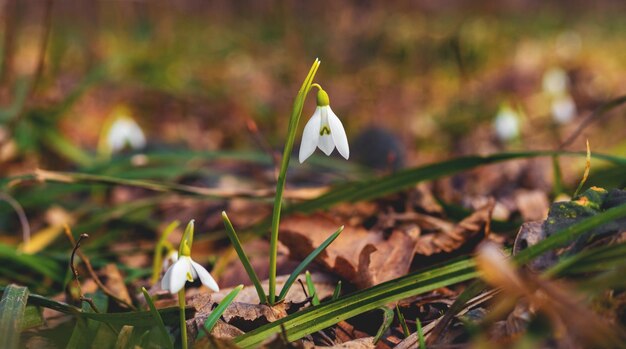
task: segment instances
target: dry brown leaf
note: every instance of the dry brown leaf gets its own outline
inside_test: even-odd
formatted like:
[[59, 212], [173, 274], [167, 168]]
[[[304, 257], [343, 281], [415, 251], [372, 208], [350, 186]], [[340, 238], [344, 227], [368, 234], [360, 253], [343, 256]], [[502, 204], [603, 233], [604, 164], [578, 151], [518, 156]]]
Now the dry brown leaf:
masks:
[[461, 221], [450, 229], [441, 230], [435, 233], [422, 235], [418, 239], [415, 251], [418, 254], [429, 256], [433, 254], [444, 252], [448, 253], [457, 249], [473, 238], [481, 236], [485, 236], [489, 234], [489, 228], [491, 220], [491, 215], [494, 205], [493, 199], [472, 214]]
[[192, 347], [195, 349], [238, 349], [241, 348], [232, 341], [230, 339], [211, 336], [206, 336], [201, 339], [194, 342]]
[[[341, 235], [324, 251], [319, 255], [316, 261], [330, 270], [353, 283], [359, 287], [364, 288], [404, 275], [409, 269], [415, 244], [415, 237], [403, 231], [397, 230], [393, 231], [389, 238], [385, 239], [382, 232], [372, 232], [360, 227], [346, 226]], [[289, 248], [291, 256], [296, 259], [303, 259], [333, 233], [342, 224], [325, 215], [319, 214], [310, 216], [295, 215], [282, 221], [280, 238], [281, 242]]]
[[[275, 321], [287, 315], [287, 310], [293, 307], [299, 308], [308, 305], [307, 297], [301, 287], [296, 282], [287, 294], [285, 301], [272, 307], [259, 303], [259, 299], [253, 286], [244, 287], [225, 311], [222, 317], [226, 323], [242, 330], [247, 331], [266, 323]], [[206, 318], [232, 289], [223, 289], [217, 293], [199, 293], [193, 296], [188, 300], [188, 304], [196, 309], [196, 315], [194, 319], [196, 326], [201, 326]], [[325, 274], [313, 273], [311, 276], [319, 298], [323, 299], [331, 296], [337, 282], [336, 278]], [[216, 332], [212, 330], [212, 335], [219, 338], [229, 337], [231, 335], [236, 336], [230, 329], [225, 327]], [[277, 289], [280, 290], [289, 276], [282, 276], [277, 278]], [[262, 284], [267, 294], [268, 286], [267, 279]], [[304, 280], [304, 275], [300, 275], [299, 279]]]
[[[597, 347], [609, 348], [618, 347], [617, 343], [623, 343], [626, 334], [620, 329], [593, 312], [591, 308], [587, 305], [583, 297], [571, 291], [573, 287], [564, 282], [538, 277], [531, 273], [525, 273], [517, 268], [502, 252], [499, 247], [492, 244], [485, 244], [480, 247], [476, 260], [477, 269], [487, 283], [502, 290], [501, 305], [496, 305], [494, 309], [506, 309], [510, 305], [520, 304], [519, 297], [528, 302], [528, 312], [543, 313], [551, 322], [551, 329], [558, 336], [560, 341], [569, 340], [573, 343], [583, 343], [582, 347]], [[515, 326], [509, 326], [508, 330], [514, 333], [518, 330], [520, 319], [525, 320], [528, 316], [517, 316]], [[494, 318], [499, 315], [493, 310], [489, 317]]]
[[[361, 338], [331, 346], [314, 346], [311, 348], [339, 349], [369, 349], [377, 347], [373, 342], [374, 337], [367, 337], [365, 338]], [[308, 348], [305, 344], [305, 348]]]
[[116, 264], [112, 263], [108, 263], [103, 269], [101, 273], [105, 276], [104, 283], [107, 289], [111, 291], [115, 296], [125, 301], [130, 304], [132, 304], [132, 301], [122, 275]]
[[340, 342], [345, 343], [364, 338], [368, 338], [370, 335], [365, 332], [359, 330], [353, 325], [346, 321], [341, 321], [335, 325], [335, 332], [336, 340]]

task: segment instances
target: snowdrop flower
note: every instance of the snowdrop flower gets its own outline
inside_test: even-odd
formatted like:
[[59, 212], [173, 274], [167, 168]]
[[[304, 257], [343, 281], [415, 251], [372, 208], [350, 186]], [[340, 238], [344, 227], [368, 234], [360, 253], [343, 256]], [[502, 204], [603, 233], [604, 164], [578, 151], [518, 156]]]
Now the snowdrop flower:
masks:
[[190, 256], [181, 256], [176, 263], [169, 268], [162, 279], [161, 286], [162, 289], [174, 294], [181, 290], [187, 281], [192, 282], [199, 277], [203, 285], [216, 292], [219, 292], [219, 287], [216, 282], [210, 274], [204, 267], [192, 260]]
[[178, 293], [184, 286], [187, 281], [193, 282], [195, 279], [199, 278], [203, 285], [216, 292], [219, 292], [219, 288], [215, 280], [205, 268], [191, 259], [190, 254], [190, 249], [184, 240], [180, 243], [184, 244], [181, 255], [178, 259], [166, 272], [161, 283], [161, 288], [173, 294]]
[[299, 160], [302, 164], [307, 158], [311, 156], [318, 146], [326, 155], [330, 155], [336, 146], [338, 151], [345, 159], [349, 159], [349, 148], [346, 134], [342, 123], [330, 107], [328, 94], [317, 85], [319, 89], [317, 96], [317, 107], [314, 113], [304, 128], [302, 139], [299, 152]]
[[114, 120], [108, 130], [106, 137], [106, 141], [108, 148], [113, 154], [122, 150], [128, 145], [133, 149], [141, 149], [145, 147], [146, 143], [146, 139], [142, 130], [136, 122], [131, 118], [127, 116], [120, 116]]
[[549, 95], [554, 96], [561, 95], [567, 93], [568, 88], [569, 84], [569, 78], [567, 74], [563, 69], [559, 68], [552, 68], [544, 74], [542, 83], [544, 92]]
[[504, 141], [508, 141], [513, 139], [519, 136], [519, 117], [517, 113], [507, 105], [501, 107], [495, 119], [494, 124], [494, 128], [497, 136], [500, 140]]
[[551, 105], [552, 115], [554, 121], [560, 124], [566, 124], [573, 120], [576, 115], [576, 106], [574, 101], [570, 95], [564, 94], [553, 99]]

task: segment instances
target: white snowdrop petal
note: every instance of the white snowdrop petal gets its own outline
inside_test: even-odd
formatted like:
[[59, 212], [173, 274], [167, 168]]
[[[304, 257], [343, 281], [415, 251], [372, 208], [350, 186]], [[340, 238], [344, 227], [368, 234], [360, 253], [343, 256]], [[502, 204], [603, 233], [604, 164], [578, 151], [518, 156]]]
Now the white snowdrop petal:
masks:
[[202, 283], [204, 285], [215, 292], [219, 292], [219, 287], [214, 279], [206, 269], [201, 265], [197, 263], [192, 260], [191, 263], [195, 272], [196, 272]]
[[131, 128], [128, 140], [130, 144], [133, 149], [141, 149], [145, 147], [146, 143], [146, 139], [144, 134], [140, 127], [135, 123], [134, 122]]
[[331, 154], [335, 147], [333, 140], [333, 138], [329, 135], [324, 135], [319, 137], [318, 146], [327, 156]]
[[107, 142], [110, 150], [114, 153], [123, 150], [127, 144], [134, 149], [140, 149], [146, 146], [146, 138], [141, 128], [134, 120], [127, 118], [120, 118], [115, 120], [109, 129], [107, 136]]
[[187, 280], [187, 273], [191, 271], [191, 259], [186, 256], [181, 256], [172, 268], [172, 274], [169, 281], [169, 289], [170, 293], [176, 293], [180, 291], [184, 286]]
[[340, 120], [328, 105], [328, 122], [330, 126], [331, 132], [331, 136], [333, 140], [334, 145], [336, 146], [338, 151], [345, 159], [349, 159], [349, 147], [346, 133], [342, 124]]
[[312, 155], [316, 148], [320, 137], [319, 133], [321, 122], [321, 112], [319, 106], [314, 113], [305, 126], [301, 142], [299, 153], [299, 160], [302, 164], [306, 159]]
[[161, 281], [161, 289], [168, 291], [169, 291], [170, 279], [172, 274], [173, 266], [173, 265], [169, 268], [168, 268]]

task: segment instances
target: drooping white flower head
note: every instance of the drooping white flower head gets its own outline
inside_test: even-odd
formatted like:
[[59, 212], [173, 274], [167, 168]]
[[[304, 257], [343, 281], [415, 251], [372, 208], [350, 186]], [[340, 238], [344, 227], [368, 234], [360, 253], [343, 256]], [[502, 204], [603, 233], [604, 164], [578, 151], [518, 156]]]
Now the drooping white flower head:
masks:
[[504, 141], [508, 141], [513, 139], [519, 136], [520, 129], [519, 122], [519, 117], [517, 113], [513, 109], [506, 105], [503, 105], [500, 109], [494, 121], [494, 128], [497, 136], [500, 140]]
[[577, 111], [576, 105], [572, 97], [568, 93], [560, 96], [556, 97], [552, 100], [551, 107], [553, 119], [556, 123], [562, 124], [566, 124], [572, 121], [576, 115]]
[[326, 155], [330, 155], [336, 146], [338, 151], [345, 159], [349, 159], [349, 147], [346, 134], [342, 123], [330, 107], [328, 94], [320, 88], [317, 95], [317, 107], [314, 113], [305, 126], [304, 129], [299, 152], [299, 160], [302, 164], [307, 158], [311, 156], [318, 146]]
[[179, 250], [179, 258], [166, 272], [161, 282], [161, 288], [173, 294], [179, 292], [184, 286], [187, 281], [193, 282], [195, 279], [199, 278], [203, 285], [218, 293], [219, 288], [215, 280], [205, 268], [191, 259], [190, 255], [191, 251], [190, 246], [193, 240], [194, 222], [192, 219], [188, 225], [183, 236]]
[[128, 145], [131, 149], [141, 149], [145, 147], [146, 143], [145, 135], [139, 125], [131, 118], [127, 116], [120, 116], [114, 120], [107, 132], [106, 137], [107, 146], [111, 153], [115, 153], [121, 151]]
[[201, 265], [192, 260], [190, 256], [181, 256], [167, 271], [164, 276], [161, 283], [161, 288], [173, 294], [179, 292], [184, 286], [187, 281], [193, 282], [195, 279], [199, 278], [203, 285], [216, 292], [219, 292], [219, 287], [214, 279], [206, 269]]

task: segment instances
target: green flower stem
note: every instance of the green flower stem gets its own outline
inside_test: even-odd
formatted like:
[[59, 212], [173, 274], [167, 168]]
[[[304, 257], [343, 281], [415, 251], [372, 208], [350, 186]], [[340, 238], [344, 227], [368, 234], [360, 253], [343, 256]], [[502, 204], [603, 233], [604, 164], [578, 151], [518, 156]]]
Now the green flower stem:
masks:
[[188, 349], [187, 337], [187, 333], [185, 313], [185, 288], [183, 287], [178, 293], [178, 297], [180, 313], [180, 320], [181, 340], [183, 349]]
[[175, 220], [166, 227], [159, 240], [155, 248], [155, 255], [153, 263], [153, 268], [151, 282], [152, 286], [158, 282], [161, 273], [163, 256], [163, 250], [168, 243], [167, 239], [170, 234], [177, 228], [180, 223], [179, 221]]
[[285, 145], [276, 187], [276, 191], [273, 210], [272, 219], [270, 241], [269, 289], [269, 302], [271, 306], [275, 303], [276, 295], [276, 266], [278, 242], [278, 234], [283, 193], [285, 185], [287, 171], [299, 121], [306, 96], [310, 90], [313, 79], [321, 62], [316, 59], [302, 85], [294, 102], [293, 110], [289, 121], [288, 134]]

